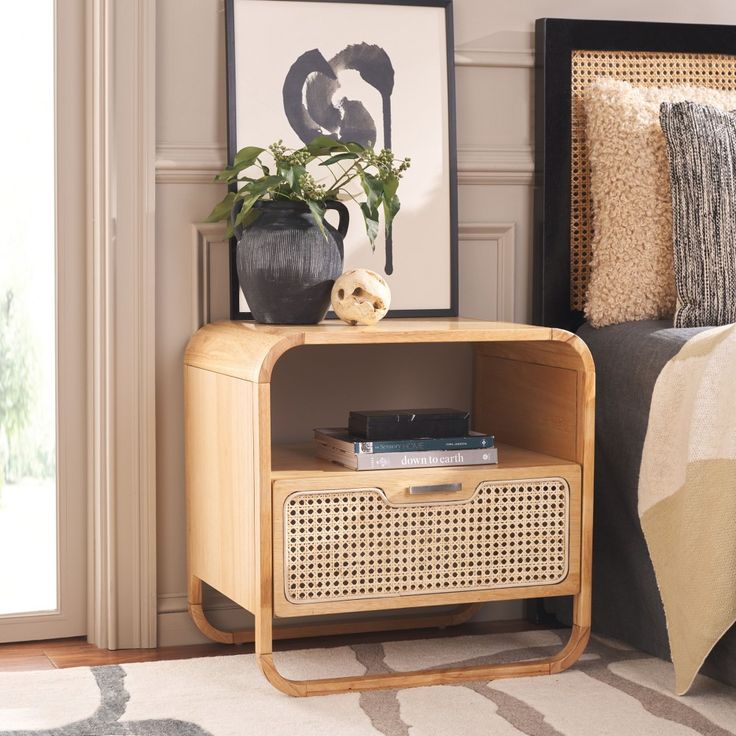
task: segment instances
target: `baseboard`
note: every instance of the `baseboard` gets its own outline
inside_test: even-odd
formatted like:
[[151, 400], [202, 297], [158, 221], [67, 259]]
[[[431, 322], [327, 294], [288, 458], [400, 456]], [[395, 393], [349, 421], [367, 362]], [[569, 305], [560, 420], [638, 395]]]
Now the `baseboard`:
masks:
[[[187, 611], [182, 609], [182, 596], [166, 596], [159, 599], [158, 630], [158, 647], [190, 645], [208, 643], [208, 639], [202, 635], [193, 623]], [[208, 610], [208, 617], [214, 626], [227, 630], [244, 629], [253, 628], [253, 616], [247, 612], [233, 604], [217, 601]], [[525, 611], [523, 601], [500, 601], [486, 604], [475, 617], [474, 621], [492, 621], [524, 619]], [[388, 615], [392, 612], [382, 612], [376, 615]], [[407, 615], [417, 615], [412, 611], [408, 611]], [[334, 621], [342, 617], [333, 616]]]
[[[193, 645], [195, 644], [212, 643], [196, 627], [187, 611], [178, 611], [158, 614], [158, 647]], [[224, 630], [233, 630], [253, 628], [253, 616], [240, 608], [232, 608], [230, 609], [221, 609], [208, 612], [208, 617], [215, 626]]]

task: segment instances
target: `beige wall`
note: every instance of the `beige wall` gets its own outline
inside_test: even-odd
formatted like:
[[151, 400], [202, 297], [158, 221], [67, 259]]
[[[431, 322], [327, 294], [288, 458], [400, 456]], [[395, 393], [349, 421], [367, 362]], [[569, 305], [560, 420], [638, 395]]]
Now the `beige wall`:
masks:
[[[157, 0], [157, 358], [158, 576], [161, 644], [191, 641], [194, 633], [185, 615], [184, 501], [181, 361], [184, 344], [204, 313], [226, 317], [225, 247], [217, 227], [196, 228], [223, 193], [210, 179], [225, 160], [225, 60], [222, 0]], [[590, 0], [455, 0], [457, 106], [460, 183], [460, 303], [462, 315], [527, 321], [530, 315], [531, 262], [532, 98], [532, 34], [535, 17], [558, 17], [736, 23], [736, 5], [730, 0], [619, 0], [613, 3]], [[299, 386], [276, 401], [275, 433], [283, 438], [302, 437], [315, 423], [339, 423], [346, 406], [387, 404], [468, 404], [469, 353], [461, 348], [423, 347], [398, 356], [383, 349], [293, 353], [278, 369], [276, 379], [281, 386]], [[381, 392], [353, 388], [376, 382], [361, 379], [378, 374], [386, 378]], [[203, 256], [208, 251], [211, 274], [205, 289], [200, 284]], [[330, 388], [330, 401], [317, 400], [314, 383]], [[395, 369], [408, 363], [421, 366], [421, 372], [408, 375]], [[516, 605], [498, 610], [495, 615], [513, 615], [521, 610]], [[339, 369], [348, 379], [331, 384]], [[230, 621], [233, 614], [225, 608], [219, 614]]]

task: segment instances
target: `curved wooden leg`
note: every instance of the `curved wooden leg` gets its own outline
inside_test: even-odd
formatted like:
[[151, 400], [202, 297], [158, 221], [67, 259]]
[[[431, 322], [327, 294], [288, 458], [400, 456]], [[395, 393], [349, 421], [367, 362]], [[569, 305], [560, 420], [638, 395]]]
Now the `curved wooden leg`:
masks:
[[572, 666], [580, 657], [586, 648], [589, 641], [591, 631], [590, 626], [582, 627], [573, 624], [570, 637], [567, 643], [563, 648], [552, 660], [550, 664], [550, 675], [561, 672]]
[[188, 609], [193, 621], [199, 630], [207, 637], [218, 643], [229, 644], [239, 643], [236, 638], [237, 634], [244, 632], [236, 632], [220, 630], [215, 627], [209, 622], [203, 609], [202, 601], [203, 601], [202, 581], [198, 578], [190, 575], [188, 597]]
[[[277, 689], [291, 696], [302, 696], [322, 695], [389, 688], [404, 688], [454, 683], [477, 680], [488, 680], [560, 673], [575, 663], [586, 647], [590, 633], [589, 620], [584, 626], [574, 623], [567, 643], [558, 653], [551, 657], [514, 663], [495, 664], [370, 675], [355, 677], [344, 677], [295, 681], [284, 677], [278, 671], [270, 652], [258, 654], [258, 662], [265, 676]], [[576, 596], [576, 614], [585, 609], [585, 605], [580, 606]]]
[[[348, 634], [430, 628], [442, 628], [456, 626], [469, 621], [482, 607], [483, 603], [473, 603], [460, 606], [447, 613], [415, 616], [389, 617], [370, 619], [358, 619], [341, 622], [332, 622], [273, 627], [273, 639], [289, 639]], [[239, 644], [255, 642], [255, 629], [228, 631], [216, 628], [208, 620], [202, 604], [202, 581], [193, 576], [190, 581], [188, 609], [195, 624], [202, 634], [216, 642], [226, 644]]]
[[574, 619], [569, 641], [552, 657], [515, 663], [494, 664], [348, 677], [296, 681], [283, 677], [274, 663], [270, 645], [270, 640], [330, 635], [458, 625], [470, 619], [483, 604], [471, 604], [462, 606], [448, 614], [324, 623], [280, 627], [273, 630], [272, 634], [266, 630], [271, 628], [263, 617], [271, 614], [267, 605], [261, 612], [263, 630], [259, 640], [253, 630], [224, 631], [212, 626], [202, 608], [202, 582], [194, 577], [190, 580], [189, 609], [195, 623], [201, 632], [215, 641], [228, 644], [246, 643], [256, 641], [258, 662], [266, 678], [279, 690], [289, 695], [298, 697], [390, 688], [403, 688], [456, 683], [465, 681], [497, 679], [559, 673], [573, 665], [584, 651], [590, 637], [590, 598], [589, 589], [574, 597]]

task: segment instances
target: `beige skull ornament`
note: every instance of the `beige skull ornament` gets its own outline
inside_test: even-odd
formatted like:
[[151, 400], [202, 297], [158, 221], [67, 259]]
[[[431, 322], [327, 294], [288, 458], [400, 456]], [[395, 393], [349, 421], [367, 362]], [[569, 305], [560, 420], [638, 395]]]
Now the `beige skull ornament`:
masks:
[[376, 323], [385, 316], [389, 308], [391, 295], [388, 285], [382, 277], [373, 271], [365, 269], [354, 269], [343, 274], [335, 281], [331, 294], [331, 300], [333, 308], [338, 317], [350, 325], [368, 325]]

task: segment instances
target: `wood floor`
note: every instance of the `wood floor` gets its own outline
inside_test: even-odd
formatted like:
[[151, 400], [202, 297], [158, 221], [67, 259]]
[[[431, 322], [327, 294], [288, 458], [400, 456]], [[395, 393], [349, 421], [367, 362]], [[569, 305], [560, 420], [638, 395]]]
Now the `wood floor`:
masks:
[[232, 651], [236, 648], [226, 645], [211, 644], [151, 649], [134, 649], [110, 651], [98, 648], [88, 643], [82, 638], [74, 638], [0, 645], [0, 671], [12, 671], [33, 670], [139, 662], [207, 656], [217, 656], [244, 652], [244, 648]]
[[[187, 646], [165, 647], [153, 649], [103, 650], [88, 643], [82, 638], [74, 638], [9, 644], [0, 644], [0, 672], [33, 670], [168, 660], [252, 653], [253, 644], [240, 645], [206, 644]], [[504, 621], [471, 623], [449, 629], [422, 629], [418, 630], [315, 638], [274, 642], [274, 649], [281, 650], [338, 646], [362, 642], [416, 639], [489, 633], [507, 633], [539, 628], [526, 621]]]

